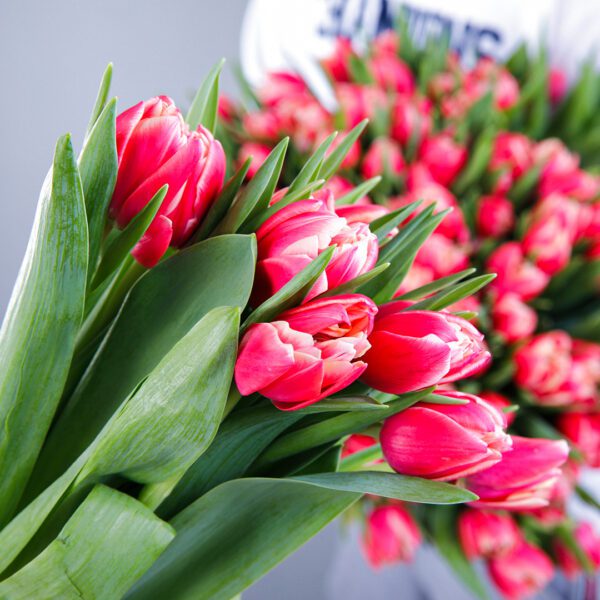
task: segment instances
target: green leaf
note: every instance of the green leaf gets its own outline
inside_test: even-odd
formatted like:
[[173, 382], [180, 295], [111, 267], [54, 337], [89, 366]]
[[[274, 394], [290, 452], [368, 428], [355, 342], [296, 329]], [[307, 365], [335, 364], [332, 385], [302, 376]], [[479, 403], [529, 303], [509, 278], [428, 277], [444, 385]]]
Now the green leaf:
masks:
[[89, 136], [100, 115], [103, 111], [108, 98], [111, 83], [113, 70], [113, 64], [109, 62], [103, 74], [97, 95], [95, 103], [87, 129], [86, 133], [86, 137]]
[[474, 294], [485, 286], [497, 276], [494, 274], [487, 274], [475, 277], [444, 290], [409, 307], [404, 310], [430, 310], [439, 311], [465, 298]]
[[415, 289], [398, 297], [399, 300], [416, 300], [424, 298], [435, 292], [442, 290], [455, 283], [476, 272], [476, 268], [469, 268], [459, 272], [436, 280], [430, 283]]
[[39, 555], [22, 569], [0, 584], [0, 596], [7, 600], [24, 600], [32, 598], [55, 598], [79, 600], [86, 598], [100, 600], [108, 600], [122, 596], [133, 583], [146, 571], [165, 549], [174, 537], [174, 530], [135, 499], [104, 486], [97, 486], [77, 510], [53, 542]]
[[40, 196], [35, 222], [27, 250], [0, 334], [0, 423], [3, 434], [0, 440], [0, 526], [4, 524], [14, 511], [28, 479], [57, 407], [71, 362], [77, 331], [83, 315], [86, 285], [88, 246], [87, 225], [82, 187], [69, 135], [58, 139], [52, 170], [46, 180]]
[[319, 295], [318, 298], [328, 297], [351, 293], [353, 293], [359, 288], [373, 279], [377, 277], [390, 266], [390, 263], [383, 263], [378, 265], [371, 270], [358, 276], [351, 280], [327, 291]]
[[225, 59], [221, 59], [209, 72], [197, 92], [188, 113], [186, 117], [186, 121], [192, 130], [196, 130], [200, 123], [214, 134], [217, 118], [217, 113], [219, 89], [219, 78]]
[[235, 63], [232, 70], [240, 88], [243, 99], [248, 104], [256, 108], [260, 107], [261, 103], [252, 88], [252, 87], [246, 78], [241, 67], [238, 63]]
[[[389, 411], [389, 406], [380, 403], [368, 396], [356, 395], [358, 396], [339, 396], [327, 398], [298, 411], [301, 414], [309, 414], [327, 412], [372, 411], [370, 410]], [[383, 414], [382, 418], [388, 415]]]
[[87, 137], [79, 159], [79, 168], [85, 202], [89, 236], [88, 284], [94, 274], [101, 248], [108, 213], [108, 209], [116, 181], [118, 168], [116, 142], [116, 99], [112, 99], [103, 109]]
[[319, 277], [323, 273], [332, 257], [335, 250], [333, 246], [325, 250], [296, 275], [283, 287], [254, 310], [243, 323], [242, 330], [247, 329], [251, 324], [262, 322], [270, 322], [287, 309], [299, 305]]
[[157, 214], [163, 202], [168, 190], [168, 186], [166, 183], [157, 191], [148, 203], [111, 242], [104, 253], [101, 261], [95, 274], [92, 286], [94, 288], [105, 280], [110, 275], [115, 272], [144, 234]]
[[319, 173], [319, 177], [328, 180], [338, 169], [352, 146], [358, 139], [366, 126], [368, 122], [368, 118], [359, 123], [345, 135], [343, 140], [339, 144], [323, 162], [322, 167]]
[[[219, 306], [236, 306], [242, 309], [246, 304], [251, 290], [256, 252], [254, 238], [250, 236], [231, 235], [211, 238], [183, 250], [146, 273], [133, 287], [92, 364], [79, 384], [61, 416], [57, 421], [41, 455], [30, 488], [30, 499], [63, 472], [93, 440], [120, 405], [150, 373], [175, 344], [209, 311]], [[206, 281], [220, 284], [207, 286]]]
[[481, 132], [476, 140], [470, 155], [469, 161], [460, 174], [452, 187], [453, 192], [459, 196], [465, 194], [468, 189], [481, 179], [488, 167], [491, 156], [496, 135], [495, 127], [488, 127]]
[[315, 534], [360, 497], [359, 493], [341, 492], [319, 487], [297, 480], [273, 479], [242, 479], [227, 482], [209, 492], [177, 516], [172, 522], [177, 532], [176, 538], [150, 569], [124, 597], [128, 600], [140, 600], [150, 598], [221, 600], [235, 596], [261, 577]]
[[335, 206], [351, 205], [357, 202], [361, 198], [366, 195], [378, 185], [383, 178], [380, 176], [376, 176], [367, 180], [366, 180], [357, 186], [352, 190], [336, 199]]
[[397, 474], [371, 471], [324, 473], [310, 475], [305, 475], [295, 478], [318, 486], [341, 491], [373, 494], [382, 497], [410, 502], [432, 504], [451, 504], [462, 503], [477, 500], [477, 496], [469, 491], [451, 484], [433, 481], [426, 479]]
[[372, 232], [377, 235], [378, 240], [381, 244], [386, 238], [396, 227], [410, 216], [418, 207], [421, 203], [421, 201], [416, 201], [379, 218], [370, 223], [369, 227]]
[[304, 164], [290, 185], [284, 197], [284, 198], [307, 185], [318, 179], [325, 154], [337, 136], [337, 132], [333, 132], [323, 141], [308, 160]]

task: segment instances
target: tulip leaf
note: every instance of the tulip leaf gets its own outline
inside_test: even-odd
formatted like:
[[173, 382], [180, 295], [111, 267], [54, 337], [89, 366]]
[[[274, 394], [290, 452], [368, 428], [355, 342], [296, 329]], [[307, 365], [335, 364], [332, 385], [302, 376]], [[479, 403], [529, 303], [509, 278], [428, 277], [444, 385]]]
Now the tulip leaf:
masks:
[[336, 199], [336, 206], [350, 205], [355, 204], [358, 200], [372, 191], [380, 182], [382, 178], [381, 176], [376, 176], [363, 182], [347, 193]]
[[412, 214], [421, 203], [421, 201], [415, 201], [401, 208], [391, 212], [373, 221], [369, 226], [372, 232], [377, 235], [378, 240], [381, 244], [392, 231]]
[[121, 597], [127, 590], [157, 559], [175, 536], [171, 526], [157, 518], [151, 511], [133, 498], [104, 486], [97, 486], [72, 516], [54, 541], [37, 557], [12, 576], [0, 583], [0, 596], [7, 600], [24, 600], [30, 598], [55, 598], [79, 600], [83, 598], [105, 600]]
[[308, 160], [304, 164], [290, 185], [284, 197], [284, 198], [307, 185], [318, 179], [325, 154], [337, 136], [337, 132], [333, 132], [323, 141]]
[[[364, 411], [378, 410], [388, 411], [389, 407], [385, 404], [380, 403], [368, 396], [337, 396], [335, 397], [327, 398], [298, 411], [301, 414], [307, 414], [327, 412]], [[383, 414], [382, 418], [388, 415]]]
[[79, 167], [81, 178], [88, 224], [89, 238], [88, 283], [90, 282], [96, 268], [104, 234], [109, 206], [116, 182], [118, 165], [116, 143], [116, 99], [112, 99], [102, 110], [86, 138], [83, 149], [79, 158]]
[[241, 67], [238, 63], [234, 63], [232, 70], [240, 88], [241, 94], [245, 102], [250, 105], [257, 108], [261, 106], [261, 103], [250, 84], [245, 76]]
[[95, 103], [89, 123], [87, 128], [86, 137], [89, 136], [105, 107], [109, 94], [113, 71], [113, 64], [109, 63], [104, 71], [98, 91]]
[[92, 286], [94, 288], [101, 283], [119, 267], [144, 234], [157, 214], [163, 202], [168, 190], [168, 186], [166, 183], [157, 191], [148, 203], [117, 236], [113, 238], [103, 254], [101, 261], [95, 274]]
[[396, 298], [402, 300], [417, 300], [425, 298], [431, 294], [444, 289], [453, 284], [476, 272], [476, 268], [469, 268], [445, 277], [442, 277], [430, 283], [410, 291]]
[[486, 127], [478, 136], [470, 154], [469, 160], [455, 181], [452, 187], [453, 192], [458, 195], [462, 195], [482, 177], [488, 167], [490, 159], [492, 154], [495, 137], [497, 132], [493, 127]]
[[368, 123], [368, 119], [364, 119], [351, 130], [345, 134], [343, 139], [338, 145], [323, 162], [321, 169], [319, 173], [319, 177], [327, 180], [336, 173], [352, 146], [358, 139]]
[[214, 134], [217, 120], [218, 97], [219, 91], [219, 78], [225, 59], [221, 59], [209, 72], [197, 92], [186, 116], [186, 121], [192, 130], [196, 130], [200, 124], [201, 124]]
[[[252, 286], [255, 257], [255, 241], [252, 236], [231, 235], [211, 238], [185, 249], [157, 266], [140, 278], [128, 295], [121, 310], [94, 359], [57, 421], [41, 455], [30, 488], [30, 499], [68, 467], [94, 439], [116, 410], [181, 338], [205, 315], [214, 308], [222, 306], [236, 306], [241, 309], [246, 305]], [[206, 282], [219, 282], [208, 286]]]
[[359, 493], [341, 492], [320, 487], [298, 480], [250, 478], [226, 482], [203, 496], [172, 520], [177, 533], [175, 539], [147, 572], [125, 596], [126, 600], [138, 600], [150, 598], [221, 600], [235, 596], [261, 577], [318, 532], [328, 523], [361, 497]]
[[383, 263], [378, 265], [369, 271], [360, 275], [349, 281], [327, 291], [319, 295], [318, 298], [336, 296], [355, 292], [362, 286], [373, 279], [377, 277], [390, 266], [390, 263]]
[[83, 315], [87, 272], [88, 241], [86, 215], [81, 182], [69, 136], [62, 136], [57, 143], [53, 166], [41, 192], [34, 226], [27, 250], [0, 334], [0, 419], [2, 434], [0, 441], [0, 527], [11, 516], [26, 484], [58, 405], [71, 361], [77, 332]]

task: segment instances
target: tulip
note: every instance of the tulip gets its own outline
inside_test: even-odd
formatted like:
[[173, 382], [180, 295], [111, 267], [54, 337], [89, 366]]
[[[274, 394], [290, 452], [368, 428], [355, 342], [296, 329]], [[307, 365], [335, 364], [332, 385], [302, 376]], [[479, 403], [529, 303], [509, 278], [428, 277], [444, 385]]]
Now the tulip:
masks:
[[554, 575], [554, 567], [548, 556], [537, 547], [523, 540], [520, 545], [508, 554], [491, 559], [488, 565], [489, 575], [505, 599], [512, 600], [519, 600], [527, 598], [542, 590], [552, 579]]
[[465, 147], [459, 144], [448, 133], [442, 133], [435, 136], [430, 137], [423, 142], [420, 149], [419, 158], [427, 167], [436, 182], [444, 186], [448, 186], [452, 183], [467, 161], [467, 151]]
[[468, 401], [463, 405], [446, 405], [421, 402], [387, 419], [381, 431], [380, 440], [384, 456], [391, 467], [398, 473], [442, 481], [454, 480], [487, 469], [501, 460], [502, 454], [511, 447], [511, 438], [504, 431], [505, 422], [503, 417], [496, 409], [476, 396], [459, 392], [443, 391], [441, 395]]
[[253, 324], [242, 337], [235, 369], [235, 379], [238, 389], [243, 396], [258, 392], [272, 400], [275, 406], [283, 410], [294, 410], [308, 406], [341, 390], [357, 379], [367, 366], [360, 359], [369, 348], [368, 336], [371, 332], [377, 307], [369, 298], [356, 294], [315, 300], [282, 313], [275, 322]]
[[244, 142], [241, 146], [238, 153], [238, 162], [241, 166], [248, 158], [251, 158], [251, 162], [248, 170], [247, 177], [252, 178], [256, 173], [265, 160], [271, 152], [271, 147], [261, 143], [253, 142]]
[[289, 72], [277, 71], [269, 74], [266, 81], [258, 91], [258, 96], [261, 103], [268, 107], [273, 107], [292, 98], [307, 99], [313, 97], [303, 78], [295, 73]]
[[180, 247], [186, 243], [222, 188], [225, 172], [225, 157], [221, 145], [203, 125], [191, 131], [171, 99], [162, 95], [137, 104], [119, 115], [116, 124], [116, 138], [118, 161], [118, 175], [110, 207], [110, 214], [120, 228], [125, 227], [148, 203], [156, 192], [165, 184], [169, 186], [166, 196], [154, 220], [132, 253], [136, 260], [149, 269], [156, 264], [169, 246]]
[[431, 103], [428, 99], [414, 98], [407, 98], [404, 96], [398, 96], [392, 108], [392, 122], [391, 131], [392, 137], [398, 141], [404, 148], [413, 140], [417, 148], [428, 136], [432, 127], [432, 108]]
[[553, 176], [546, 176], [540, 181], [539, 188], [539, 194], [543, 197], [555, 193], [565, 195], [580, 201], [590, 201], [595, 199], [600, 192], [600, 180], [597, 176], [580, 169], [576, 169], [570, 172], [558, 174]]
[[372, 567], [377, 568], [387, 564], [411, 561], [422, 540], [419, 528], [409, 513], [401, 506], [396, 504], [376, 507], [367, 518], [365, 534], [363, 540], [363, 550], [368, 561]]
[[359, 222], [370, 224], [375, 220], [387, 215], [390, 211], [385, 206], [369, 203], [362, 203], [359, 204], [336, 206], [335, 210], [338, 216], [345, 218], [348, 224]]
[[487, 262], [487, 270], [498, 275], [490, 284], [488, 289], [497, 294], [513, 293], [517, 295], [524, 301], [532, 300], [542, 292], [549, 282], [549, 276], [524, 257], [523, 250], [518, 242], [507, 242], [496, 249], [490, 256]]
[[288, 128], [277, 113], [273, 110], [266, 109], [245, 114], [242, 119], [243, 127], [247, 134], [253, 139], [259, 140], [262, 142], [274, 142], [280, 138], [283, 133], [288, 131]]
[[395, 53], [387, 52], [375, 52], [368, 62], [368, 66], [376, 81], [379, 86], [387, 91], [412, 96], [415, 90], [415, 79], [411, 70]]
[[524, 135], [519, 133], [505, 132], [500, 132], [495, 140], [489, 165], [491, 172], [499, 175], [494, 191], [498, 194], [506, 194], [510, 189], [514, 181], [520, 177], [533, 166], [533, 149], [531, 141]]
[[382, 307], [369, 340], [371, 347], [365, 358], [368, 367], [361, 379], [371, 387], [389, 393], [400, 394], [442, 383], [448, 383], [473, 375], [485, 368], [492, 359], [484, 343], [482, 334], [466, 320], [448, 313], [425, 311], [405, 311], [406, 303], [395, 301]]
[[[581, 522], [576, 527], [573, 533], [576, 542], [587, 559], [590, 566], [597, 570], [600, 566], [600, 538], [590, 523], [586, 522]], [[565, 544], [561, 539], [554, 540], [554, 552], [557, 563], [568, 578], [573, 579], [582, 573], [582, 564], [570, 547]]]
[[349, 66], [351, 58], [355, 53], [352, 47], [352, 43], [349, 38], [341, 37], [337, 37], [335, 41], [334, 51], [329, 57], [322, 60], [321, 63], [323, 67], [333, 80], [337, 82], [347, 82], [351, 80], [351, 76]]
[[548, 506], [552, 489], [561, 474], [560, 466], [567, 460], [569, 449], [565, 440], [555, 440], [528, 438], [512, 435], [513, 446], [511, 450], [503, 454], [502, 460], [490, 468], [467, 478], [465, 486], [479, 496], [479, 500], [469, 503], [473, 506], [483, 508], [519, 510]]
[[385, 137], [380, 137], [374, 140], [364, 157], [361, 171], [364, 178], [371, 178], [380, 175], [386, 175], [394, 177], [402, 174], [405, 168], [405, 164], [401, 149], [397, 142]]
[[504, 416], [506, 423], [506, 427], [510, 427], [516, 418], [516, 414], [513, 410], [508, 412], [505, 410], [513, 406], [514, 406], [507, 397], [497, 392], [493, 391], [484, 390], [477, 395], [489, 404], [490, 404]]
[[458, 524], [459, 539], [466, 557], [470, 560], [482, 557], [489, 558], [506, 554], [515, 548], [521, 542], [521, 534], [515, 522], [509, 515], [475, 509], [468, 509], [459, 515]]
[[338, 83], [335, 87], [335, 93], [343, 116], [346, 129], [351, 129], [366, 118], [373, 118], [377, 112], [386, 108], [388, 104], [388, 99], [384, 90], [374, 86], [363, 86], [352, 83]]
[[571, 441], [584, 457], [586, 464], [592, 467], [600, 468], [600, 413], [594, 413], [590, 414], [575, 412], [573, 413], [564, 413], [559, 417], [557, 425], [562, 434]]
[[351, 224], [335, 213], [333, 194], [329, 191], [319, 191], [311, 198], [295, 202], [283, 208], [264, 222], [257, 231], [258, 259], [252, 301], [254, 306], [272, 296], [322, 252], [330, 246], [335, 247], [334, 255], [326, 268], [306, 297], [305, 301], [344, 283], [373, 268], [378, 258], [378, 240], [365, 223], [355, 222]]
[[508, 70], [491, 59], [485, 57], [480, 59], [472, 70], [467, 74], [464, 86], [467, 93], [473, 100], [479, 99], [491, 89], [494, 97], [495, 105], [499, 110], [506, 110], [515, 105], [519, 98], [519, 84]]
[[499, 195], [481, 196], [478, 202], [476, 218], [477, 232], [483, 237], [501, 238], [511, 232], [515, 223], [514, 207], [512, 202], [508, 198]]
[[554, 106], [558, 105], [562, 100], [567, 92], [568, 86], [567, 76], [564, 71], [556, 67], [552, 67], [549, 71], [548, 89], [550, 101]]
[[346, 457], [369, 448], [377, 444], [377, 440], [372, 436], [360, 434], [351, 434], [344, 443], [341, 455], [342, 459]]
[[[357, 139], [350, 147], [340, 165], [340, 170], [355, 168], [360, 161], [362, 152], [360, 144]], [[347, 134], [338, 134], [333, 140], [326, 152], [324, 156], [328, 157], [342, 144], [345, 139]], [[319, 139], [317, 145], [324, 141], [330, 131], [326, 131], [327, 135], [323, 135], [322, 139]], [[328, 187], [330, 187], [331, 181], [330, 179], [328, 182]], [[352, 183], [349, 187], [353, 188]]]
[[508, 293], [501, 296], [492, 304], [492, 317], [494, 329], [508, 343], [513, 343], [526, 338], [533, 334], [537, 326], [537, 315], [536, 311], [523, 302], [517, 294], [512, 293]]
[[400, 48], [400, 38], [396, 31], [392, 29], [387, 29], [378, 34], [372, 41], [372, 48], [373, 54], [377, 56], [387, 54], [397, 55]]

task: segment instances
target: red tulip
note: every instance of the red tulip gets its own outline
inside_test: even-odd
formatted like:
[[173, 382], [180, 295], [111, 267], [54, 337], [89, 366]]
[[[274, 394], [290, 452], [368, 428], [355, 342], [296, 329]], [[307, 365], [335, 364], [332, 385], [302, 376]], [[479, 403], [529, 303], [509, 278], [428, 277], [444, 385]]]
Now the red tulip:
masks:
[[400, 38], [396, 31], [392, 29], [387, 29], [378, 34], [372, 41], [372, 50], [374, 55], [393, 54], [397, 55], [400, 48]]
[[519, 85], [517, 81], [514, 77], [507, 69], [490, 58], [485, 57], [480, 59], [472, 70], [467, 74], [464, 86], [467, 93], [473, 100], [477, 100], [487, 93], [490, 89], [493, 91], [495, 106], [500, 110], [506, 110], [515, 105], [519, 98]]
[[468, 477], [465, 486], [479, 496], [479, 500], [472, 502], [472, 506], [484, 508], [519, 510], [547, 506], [554, 485], [561, 474], [560, 466], [566, 461], [569, 452], [567, 443], [563, 440], [555, 440], [528, 438], [512, 435], [513, 445], [511, 450], [503, 454], [502, 460], [487, 470]]
[[349, 67], [351, 57], [355, 54], [352, 48], [352, 44], [350, 39], [343, 37], [338, 37], [335, 42], [334, 51], [330, 56], [322, 60], [321, 63], [326, 71], [334, 81], [341, 82], [348, 82], [351, 78]]
[[238, 162], [241, 166], [247, 159], [251, 157], [251, 162], [248, 170], [247, 177], [252, 178], [271, 152], [271, 147], [261, 143], [253, 142], [245, 142], [240, 147], [238, 154]]
[[[596, 570], [600, 567], [600, 538], [590, 523], [586, 522], [580, 522], [573, 532], [575, 540], [587, 558], [591, 566]], [[554, 542], [554, 552], [558, 565], [563, 571], [567, 577], [572, 579], [578, 576], [582, 571], [582, 566], [579, 560], [570, 547], [565, 544], [562, 540], [557, 538]]]
[[522, 301], [518, 295], [513, 293], [508, 293], [503, 295], [492, 304], [492, 317], [494, 330], [501, 335], [507, 343], [513, 343], [526, 338], [533, 334], [537, 326], [537, 315], [536, 311]]
[[417, 148], [428, 136], [432, 126], [432, 118], [431, 114], [432, 110], [431, 102], [427, 99], [415, 98], [407, 98], [404, 96], [398, 96], [392, 109], [392, 122], [391, 133], [393, 138], [395, 139], [404, 147], [414, 140]]
[[195, 131], [190, 131], [181, 114], [169, 97], [161, 96], [139, 103], [117, 116], [116, 135], [118, 162], [118, 176], [110, 207], [110, 213], [120, 228], [125, 227], [148, 203], [161, 186], [168, 183], [169, 189], [156, 217], [132, 253], [138, 262], [149, 268], [156, 264], [169, 246], [180, 247], [188, 240], [222, 188], [225, 171], [225, 157], [221, 145], [208, 130], [201, 126]]
[[363, 550], [368, 561], [374, 569], [384, 565], [399, 562], [411, 561], [422, 540], [419, 528], [409, 513], [401, 506], [397, 504], [384, 505], [374, 509], [367, 518], [365, 534], [363, 540]]
[[391, 139], [384, 137], [380, 137], [374, 140], [363, 159], [361, 172], [364, 178], [371, 178], [379, 175], [396, 176], [400, 175], [404, 172], [405, 164], [401, 149], [397, 142]]
[[463, 405], [446, 405], [421, 402], [387, 419], [381, 431], [380, 440], [384, 456], [391, 467], [398, 473], [443, 481], [453, 480], [487, 469], [502, 459], [502, 453], [510, 448], [511, 439], [503, 429], [505, 422], [503, 416], [494, 408], [476, 396], [457, 392], [443, 391], [442, 395], [469, 401]]
[[489, 574], [503, 597], [509, 600], [521, 600], [532, 596], [543, 589], [552, 579], [554, 575], [554, 568], [552, 563], [545, 553], [535, 546], [523, 540], [520, 545], [508, 554], [491, 559], [488, 564]]
[[558, 420], [558, 427], [562, 434], [569, 439], [582, 454], [587, 464], [592, 467], [600, 468], [600, 413], [594, 413], [590, 414], [582, 413], [563, 413]]
[[467, 151], [465, 147], [459, 144], [448, 133], [441, 133], [425, 140], [421, 146], [419, 154], [419, 159], [426, 165], [436, 182], [447, 187], [452, 183], [467, 161]]
[[393, 92], [410, 96], [415, 92], [415, 79], [411, 70], [398, 56], [396, 53], [386, 52], [377, 52], [368, 60], [368, 66], [376, 81], [379, 86], [389, 92]]
[[242, 119], [243, 127], [247, 134], [253, 139], [259, 140], [262, 142], [274, 142], [279, 139], [284, 132], [289, 132], [289, 129], [274, 109], [264, 109], [251, 112], [245, 114]]
[[514, 226], [515, 220], [513, 203], [508, 198], [499, 195], [481, 196], [478, 202], [477, 213], [477, 232], [483, 237], [501, 238], [511, 232]]
[[551, 103], [556, 106], [561, 102], [567, 92], [568, 86], [567, 76], [564, 71], [556, 67], [552, 67], [549, 72], [548, 89]]
[[401, 394], [441, 383], [448, 383], [473, 375], [487, 366], [491, 358], [479, 331], [467, 321], [451, 314], [427, 311], [402, 311], [406, 304], [402, 302], [392, 302], [382, 307], [369, 340], [372, 347], [364, 358], [368, 365], [362, 379], [373, 388], [390, 393]]
[[235, 369], [235, 382], [242, 396], [258, 392], [272, 400], [277, 407], [283, 410], [295, 410], [314, 403], [341, 390], [357, 379], [367, 366], [360, 359], [369, 348], [368, 336], [371, 331], [377, 307], [370, 299], [361, 295], [355, 294], [315, 300], [304, 305], [284, 312], [274, 322], [253, 324], [246, 332], [241, 342]]
[[496, 138], [493, 149], [489, 165], [491, 172], [499, 175], [494, 191], [496, 194], [506, 194], [512, 186], [514, 181], [520, 177], [533, 166], [533, 149], [532, 142], [524, 135], [519, 133], [505, 132], [500, 132]]
[[485, 390], [478, 394], [480, 398], [481, 398], [490, 404], [504, 416], [506, 422], [506, 426], [509, 427], [514, 421], [516, 417], [515, 411], [507, 412], [505, 410], [513, 405], [507, 397], [497, 392]]
[[388, 103], [388, 99], [384, 90], [374, 86], [363, 86], [352, 83], [338, 83], [335, 87], [336, 96], [339, 103], [341, 112], [344, 117], [345, 129], [351, 129], [366, 118], [373, 118], [378, 111], [387, 107]]
[[301, 76], [291, 72], [278, 71], [269, 73], [267, 80], [257, 92], [261, 103], [269, 108], [277, 105], [282, 102], [286, 102], [292, 98], [306, 99], [312, 98], [312, 94]]
[[458, 524], [459, 539], [466, 557], [470, 560], [482, 557], [489, 558], [506, 554], [515, 548], [521, 542], [521, 534], [515, 522], [509, 515], [475, 509], [468, 509], [459, 515]]
[[280, 289], [322, 252], [330, 246], [335, 247], [335, 252], [325, 271], [319, 278], [308, 295], [306, 300], [344, 283], [373, 268], [378, 258], [378, 240], [365, 223], [355, 222], [350, 224], [343, 218], [336, 215], [333, 194], [328, 191], [319, 191], [312, 198], [295, 202], [283, 208], [264, 222], [257, 231], [258, 259], [252, 301], [254, 306], [267, 299]]
[[342, 459], [346, 457], [369, 448], [377, 444], [377, 440], [372, 436], [360, 434], [351, 434], [344, 443], [341, 454]]

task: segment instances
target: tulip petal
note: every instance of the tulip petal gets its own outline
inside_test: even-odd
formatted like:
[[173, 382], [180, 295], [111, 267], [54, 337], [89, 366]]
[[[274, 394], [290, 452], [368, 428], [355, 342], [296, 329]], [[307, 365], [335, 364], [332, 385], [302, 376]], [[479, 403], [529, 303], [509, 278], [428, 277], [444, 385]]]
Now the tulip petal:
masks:
[[145, 233], [135, 246], [131, 253], [134, 258], [143, 266], [148, 269], [153, 267], [158, 263], [169, 247], [173, 232], [172, 222], [166, 217], [162, 215], [158, 215], [152, 222]]

